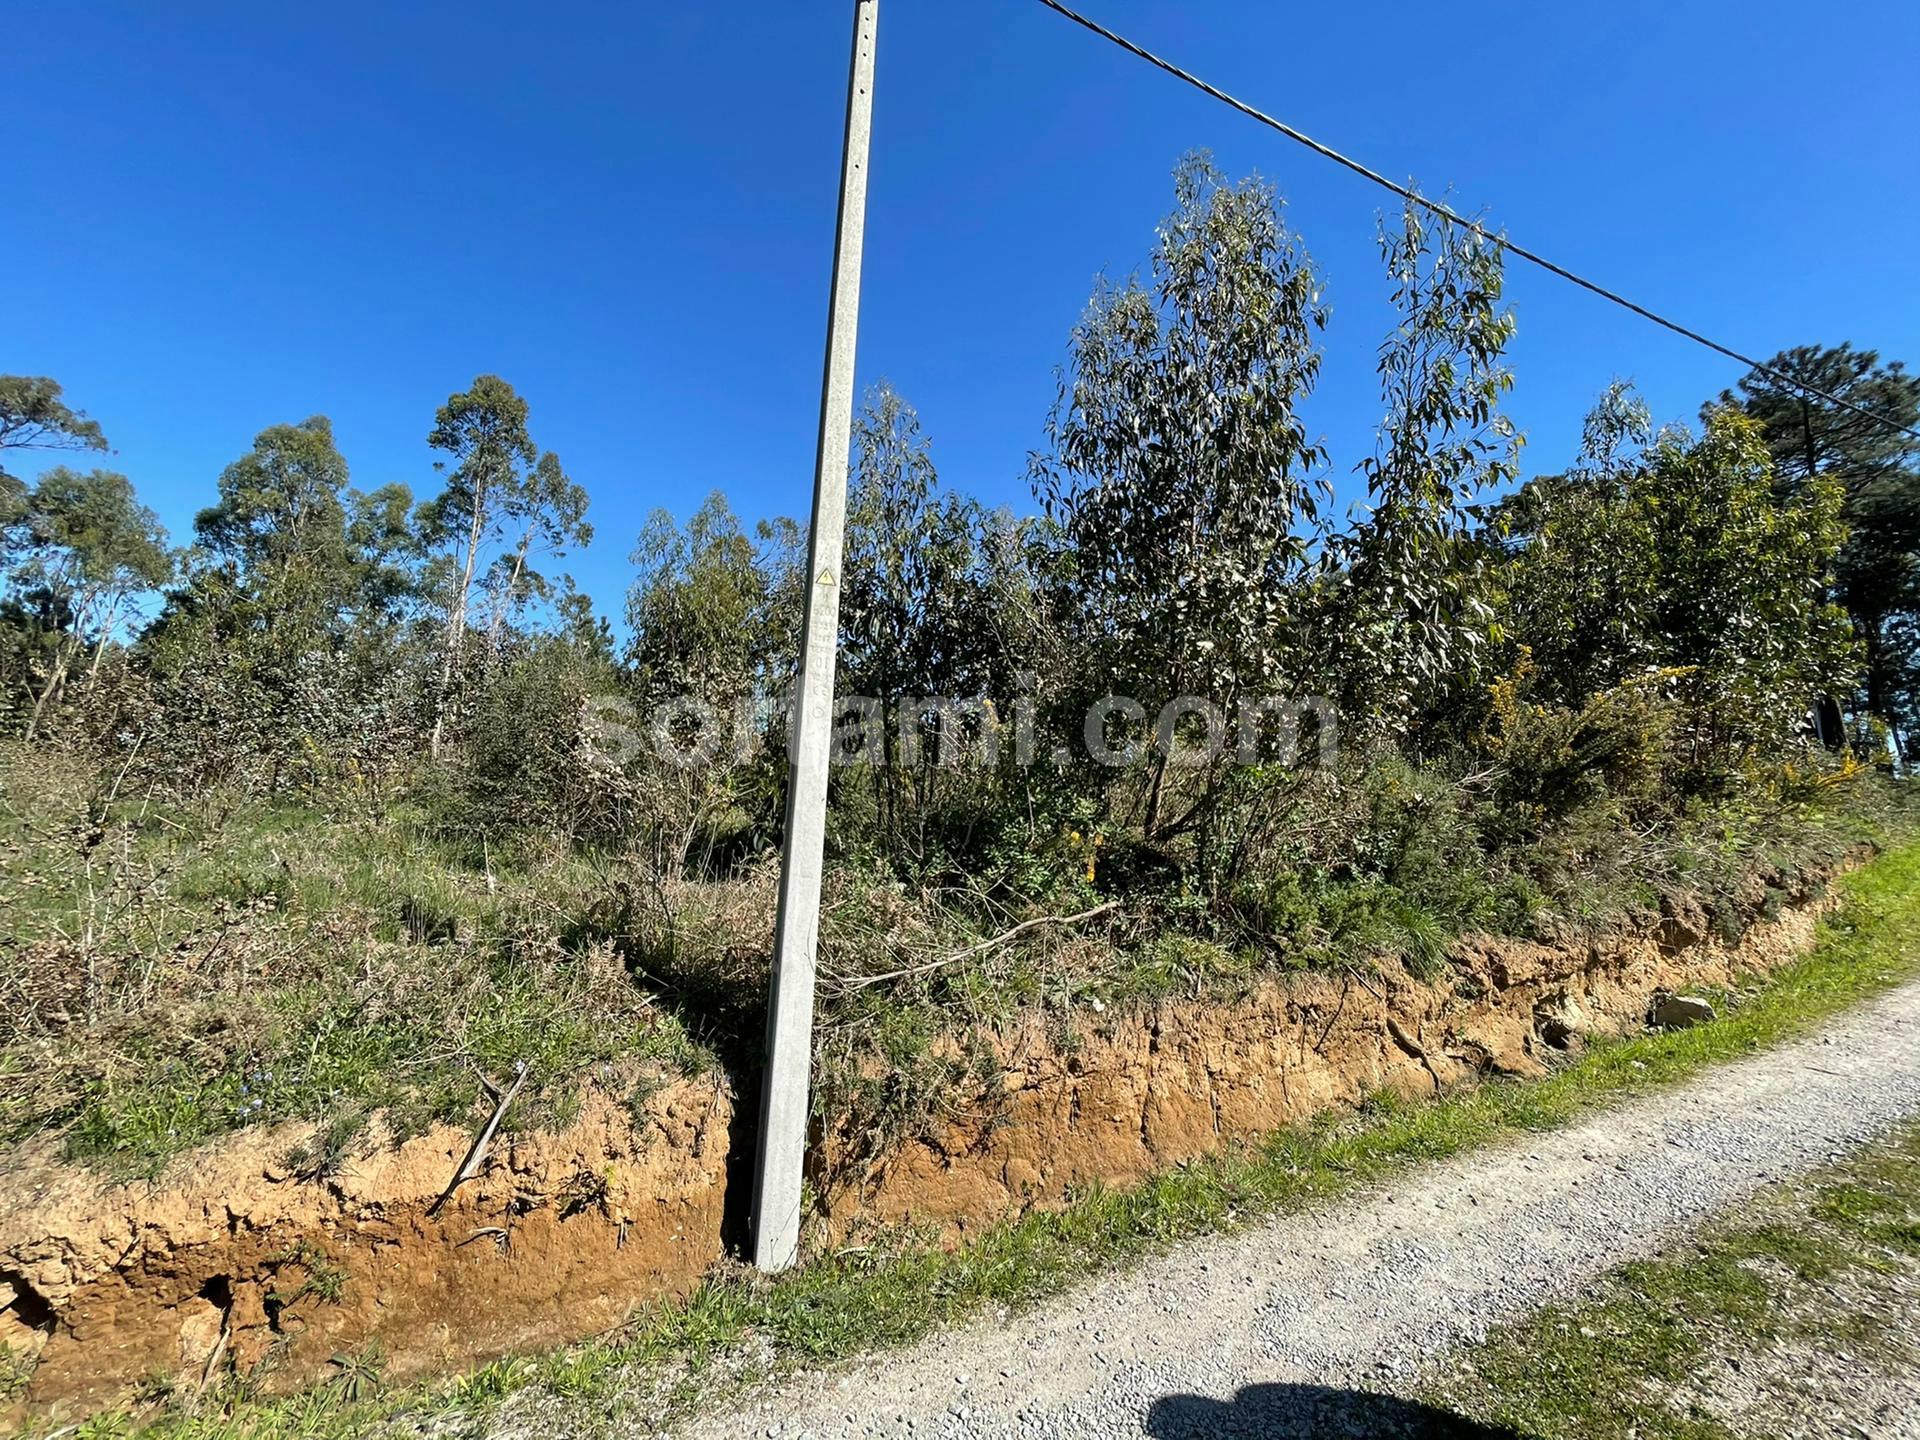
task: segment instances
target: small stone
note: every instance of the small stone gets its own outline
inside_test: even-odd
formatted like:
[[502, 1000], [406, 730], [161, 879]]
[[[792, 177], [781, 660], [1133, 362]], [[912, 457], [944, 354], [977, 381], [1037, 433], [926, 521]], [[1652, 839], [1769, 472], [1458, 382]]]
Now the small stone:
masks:
[[1656, 1000], [1652, 1017], [1654, 1025], [1669, 1029], [1680, 1029], [1715, 1020], [1718, 1013], [1709, 1001], [1700, 997], [1676, 995], [1669, 995]]

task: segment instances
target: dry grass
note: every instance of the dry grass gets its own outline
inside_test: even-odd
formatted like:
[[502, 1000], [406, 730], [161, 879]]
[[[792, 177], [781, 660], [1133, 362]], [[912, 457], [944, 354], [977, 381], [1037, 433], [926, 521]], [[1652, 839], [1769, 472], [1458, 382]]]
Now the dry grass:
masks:
[[[724, 1065], [748, 1089], [760, 1056], [776, 896], [776, 860], [764, 854], [722, 880], [663, 875], [640, 857], [581, 849], [533, 832], [502, 846], [454, 837], [418, 808], [344, 796], [324, 805], [276, 805], [218, 793], [184, 803], [122, 792], [122, 778], [50, 749], [0, 748], [0, 1031], [0, 1144], [53, 1131], [75, 1156], [149, 1171], [184, 1148], [239, 1126], [296, 1116], [343, 1130], [383, 1107], [397, 1132], [467, 1115], [482, 1097], [475, 1068], [498, 1076], [526, 1060], [534, 1076], [508, 1123], [527, 1127], [565, 1114], [584, 1077], [638, 1061], [685, 1069]], [[1038, 1014], [1065, 1033], [1083, 1016], [1167, 995], [1234, 995], [1271, 970], [1306, 965], [1432, 965], [1466, 922], [1614, 925], [1650, 904], [1663, 884], [1704, 890], [1733, 928], [1864, 840], [1897, 834], [1903, 822], [1883, 790], [1861, 789], [1790, 810], [1697, 815], [1666, 838], [1587, 836], [1585, 880], [1506, 912], [1493, 903], [1509, 880], [1433, 864], [1434, 882], [1295, 871], [1228, 905], [1160, 884], [1129, 887], [1122, 857], [1090, 858], [1043, 897], [1019, 897], [954, 875], [916, 885], [846, 859], [830, 868], [820, 948], [819, 1107], [876, 1153], [933, 1123], [956, 1094], [976, 1089], [985, 1036]]]
[[603, 868], [549, 847], [469, 863], [408, 819], [216, 803], [179, 807], [111, 795], [110, 778], [13, 754], [1, 767], [0, 905], [12, 919], [0, 969], [0, 1135], [16, 1143], [44, 1130], [62, 1133], [71, 1154], [143, 1170], [228, 1128], [298, 1116], [325, 1120], [386, 1108], [397, 1131], [465, 1115], [481, 1095], [475, 1069], [502, 1075], [524, 1059], [535, 1075], [514, 1117], [523, 1125], [564, 1110], [587, 1071], [638, 1057], [684, 1068], [712, 1064], [666, 1004], [631, 977], [615, 937], [600, 929], [588, 900], [606, 888]]

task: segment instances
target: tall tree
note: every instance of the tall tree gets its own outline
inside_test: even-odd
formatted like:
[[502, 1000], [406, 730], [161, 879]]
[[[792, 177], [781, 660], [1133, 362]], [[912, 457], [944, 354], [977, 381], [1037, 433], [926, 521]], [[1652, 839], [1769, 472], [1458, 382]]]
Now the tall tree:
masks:
[[61, 385], [48, 377], [0, 375], [0, 528], [15, 526], [21, 517], [28, 489], [24, 482], [7, 471], [5, 451], [33, 449], [72, 451], [106, 451], [109, 447], [101, 427], [82, 412], [75, 411], [63, 402]]
[[396, 618], [398, 610], [418, 595], [419, 540], [413, 525], [413, 495], [404, 483], [390, 482], [369, 492], [347, 491], [347, 537], [359, 571], [357, 632], [378, 637]]
[[[876, 703], [880, 746], [872, 767], [882, 836], [895, 855], [924, 850], [918, 838], [908, 835], [905, 817], [910, 809], [925, 821], [940, 758], [932, 744], [921, 744], [917, 755], [901, 755], [903, 711], [932, 699], [969, 700], [984, 694], [991, 680], [993, 627], [982, 618], [989, 608], [981, 571], [984, 516], [978, 503], [953, 493], [940, 494], [936, 471], [915, 411], [884, 381], [869, 396], [854, 424], [854, 482], [850, 499], [842, 606], [846, 691]], [[954, 711], [943, 711], [933, 723], [943, 727], [965, 723]], [[958, 737], [940, 735], [943, 746]]]
[[563, 557], [570, 545], [587, 545], [592, 539], [592, 527], [585, 519], [588, 502], [587, 492], [566, 475], [557, 456], [551, 451], [543, 453], [527, 478], [525, 492], [516, 507], [524, 523], [520, 535], [496, 585], [488, 638], [489, 654], [497, 653], [500, 633], [509, 613], [529, 599], [548, 593], [548, 583], [529, 567], [530, 556], [537, 554]]
[[198, 514], [194, 525], [200, 543], [256, 572], [272, 572], [282, 580], [297, 568], [337, 558], [344, 549], [345, 508], [342, 497], [348, 482], [348, 465], [335, 444], [330, 420], [316, 415], [300, 423], [269, 426], [256, 437], [249, 452], [226, 467], [217, 481], [218, 501]]
[[630, 557], [636, 573], [627, 598], [627, 617], [634, 634], [629, 654], [642, 704], [651, 707], [684, 697], [721, 707], [752, 695], [763, 675], [765, 627], [761, 624], [771, 591], [770, 578], [754, 545], [720, 492], [712, 493], [682, 529], [665, 509], [651, 514]]
[[1499, 406], [1512, 381], [1502, 355], [1515, 330], [1512, 312], [1502, 306], [1503, 270], [1500, 246], [1477, 231], [1439, 219], [1409, 200], [1398, 225], [1381, 227], [1380, 241], [1401, 322], [1380, 348], [1378, 367], [1386, 410], [1374, 454], [1359, 467], [1368, 491], [1367, 514], [1334, 550], [1343, 572], [1334, 590], [1339, 650], [1330, 667], [1341, 674], [1345, 722], [1405, 733], [1420, 699], [1468, 670], [1491, 622], [1474, 559], [1470, 502], [1513, 478], [1520, 440]]
[[237, 605], [250, 612], [250, 624], [275, 635], [288, 650], [316, 649], [321, 635], [333, 632], [353, 603], [357, 568], [348, 534], [347, 465], [335, 444], [330, 423], [323, 415], [299, 423], [270, 426], [257, 437], [248, 453], [228, 466], [218, 478], [218, 503], [201, 511], [194, 522], [197, 540], [208, 554], [229, 566]]
[[[1843, 538], [1841, 487], [1820, 475], [1793, 494], [1781, 494], [1758, 425], [1731, 407], [1710, 410], [1703, 436], [1673, 428], [1649, 438], [1643, 420], [1619, 432], [1627, 442], [1587, 456], [1571, 474], [1530, 483], [1504, 507], [1514, 559], [1509, 571], [1506, 624], [1514, 643], [1528, 647], [1540, 696], [1576, 709], [1601, 691], [1662, 671], [1683, 708], [1701, 778], [1718, 783], [1746, 753], [1771, 753], [1794, 736], [1815, 695], [1848, 682], [1857, 658], [1844, 613], [1827, 600], [1833, 561]], [[1630, 421], [1636, 411], [1629, 397], [1614, 393], [1607, 403]]]
[[100, 469], [83, 473], [58, 465], [44, 473], [25, 496], [14, 526], [16, 559], [9, 577], [16, 596], [35, 618], [34, 633], [44, 651], [45, 673], [34, 694], [25, 734], [33, 739], [88, 644], [104, 652], [133, 595], [164, 585], [172, 570], [165, 533], [153, 512], [140, 504], [126, 476]]
[[[1868, 711], [1911, 735], [1920, 718], [1920, 660], [1907, 640], [1920, 616], [1920, 440], [1755, 370], [1722, 396], [1722, 404], [1737, 404], [1761, 424], [1779, 484], [1796, 493], [1823, 475], [1838, 480], [1844, 492], [1843, 518], [1850, 532], [1835, 564], [1835, 596], [1846, 608], [1865, 648], [1864, 699]], [[1920, 428], [1920, 376], [1909, 374], [1901, 362], [1882, 362], [1877, 351], [1805, 345], [1779, 353], [1769, 367], [1910, 429]]]
[[[746, 736], [730, 732], [745, 703], [759, 698], [771, 678], [776, 649], [784, 634], [781, 569], [757, 549], [719, 492], [714, 492], [681, 528], [665, 510], [652, 514], [631, 556], [636, 572], [626, 605], [631, 628], [630, 673], [644, 728], [656, 747], [650, 759], [633, 766], [659, 863], [670, 874], [683, 870], [702, 834], [711, 841], [724, 816], [736, 813], [752, 787], [774, 783], [769, 768], [726, 763], [726, 752]], [[776, 540], [771, 528], [762, 528], [762, 541]], [[772, 807], [764, 800], [754, 808], [764, 813]]]
[[[1163, 701], [1189, 693], [1231, 706], [1245, 693], [1282, 684], [1325, 490], [1323, 449], [1309, 436], [1300, 408], [1319, 371], [1315, 335], [1326, 323], [1320, 282], [1302, 245], [1284, 223], [1275, 189], [1256, 177], [1232, 186], [1204, 154], [1186, 156], [1175, 171], [1175, 209], [1162, 224], [1151, 262], [1152, 282], [1099, 287], [1072, 335], [1070, 369], [1048, 427], [1052, 453], [1035, 458], [1032, 482], [1071, 559], [1072, 605], [1089, 623], [1097, 673], [1156, 712]], [[1167, 755], [1157, 750], [1142, 801], [1148, 835], [1158, 829]]]
[[288, 675], [305, 657], [332, 656], [355, 638], [375, 643], [405, 582], [397, 564], [412, 500], [404, 486], [389, 486], [368, 496], [350, 488], [348, 464], [337, 448], [329, 419], [317, 415], [297, 424], [271, 425], [257, 436], [248, 452], [226, 467], [217, 480], [218, 500], [195, 516], [196, 544], [184, 583], [172, 595], [150, 639], [179, 665], [213, 644], [254, 671]]
[[481, 375], [467, 391], [454, 394], [439, 410], [428, 443], [449, 458], [437, 464], [447, 478], [442, 492], [421, 506], [418, 516], [423, 544], [449, 553], [442, 660], [430, 751], [437, 756], [441, 746], [448, 702], [468, 629], [473, 590], [485, 556], [517, 529], [519, 536], [504, 591], [510, 603], [529, 554], [537, 544], [556, 549], [567, 543], [584, 543], [589, 533], [584, 521], [586, 494], [566, 477], [556, 457], [539, 453], [528, 431], [529, 406], [511, 385], [496, 375]]
[[47, 377], [0, 375], [0, 451], [11, 449], [91, 450], [106, 451], [109, 445], [98, 423], [64, 403], [62, 385]]

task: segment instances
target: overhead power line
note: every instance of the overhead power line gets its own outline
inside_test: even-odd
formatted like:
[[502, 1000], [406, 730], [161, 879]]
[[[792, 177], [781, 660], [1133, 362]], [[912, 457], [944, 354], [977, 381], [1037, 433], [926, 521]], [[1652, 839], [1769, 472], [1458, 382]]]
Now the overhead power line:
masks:
[[1788, 386], [1920, 441], [1920, 432], [1729, 347], [1637, 303], [1550, 260], [1409, 187], [1398, 184], [1378, 172], [1230, 94], [1056, 0], [1038, 0], [1042, 5], [1137, 57], [1301, 145], [1455, 225], [1461, 226], [1501, 249], [1664, 328]]

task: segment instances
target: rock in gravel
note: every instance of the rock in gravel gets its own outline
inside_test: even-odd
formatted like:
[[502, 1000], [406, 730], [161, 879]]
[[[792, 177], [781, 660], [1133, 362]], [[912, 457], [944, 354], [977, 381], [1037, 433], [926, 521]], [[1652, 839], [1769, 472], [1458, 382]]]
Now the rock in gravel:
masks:
[[1652, 1019], [1656, 1026], [1669, 1029], [1682, 1029], [1717, 1019], [1717, 1013], [1711, 1002], [1701, 997], [1677, 995], [1666, 995], [1655, 1002]]

